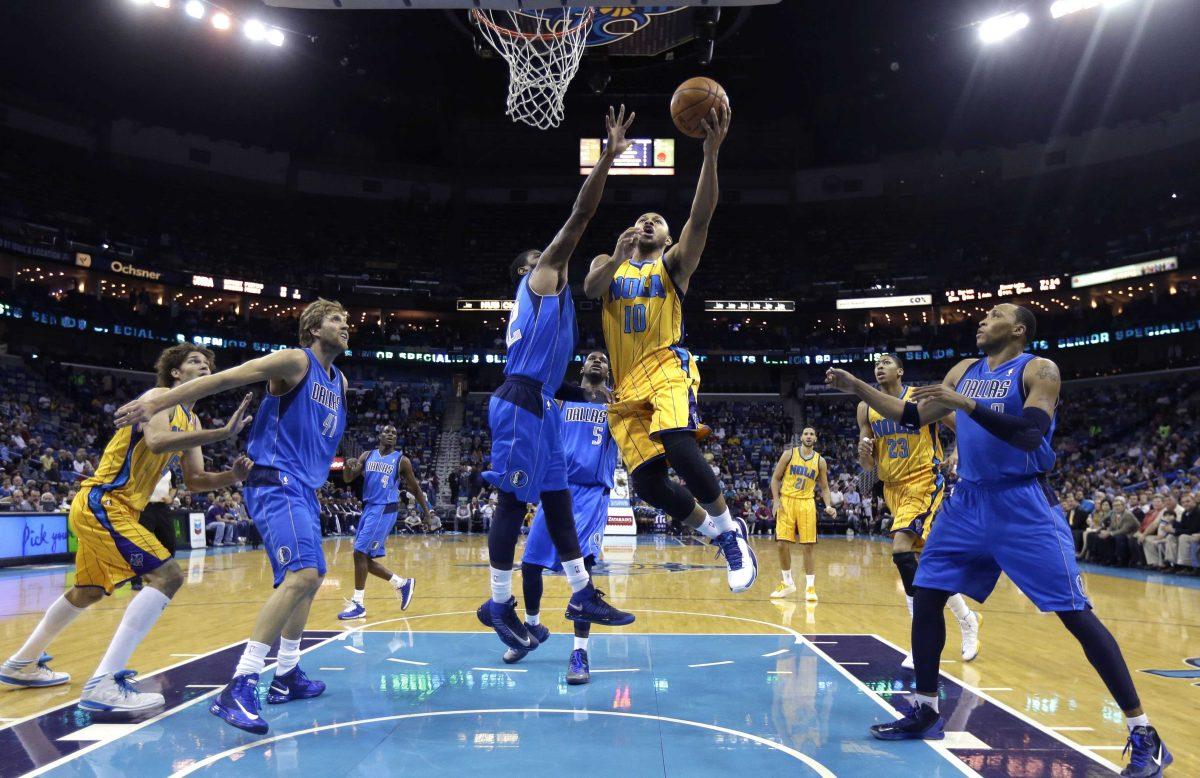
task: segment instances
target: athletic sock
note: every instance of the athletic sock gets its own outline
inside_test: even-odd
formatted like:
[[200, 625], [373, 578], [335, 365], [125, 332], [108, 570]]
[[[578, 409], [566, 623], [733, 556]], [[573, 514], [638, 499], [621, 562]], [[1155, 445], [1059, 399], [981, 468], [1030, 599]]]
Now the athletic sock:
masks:
[[512, 597], [512, 569], [502, 570], [490, 567], [490, 580], [492, 599], [495, 603], [507, 604]]
[[707, 516], [696, 530], [703, 536], [711, 539], [717, 537], [720, 533], [715, 522], [711, 516]]
[[815, 574], [806, 574], [806, 588], [815, 588]]
[[277, 657], [277, 663], [276, 676], [287, 674], [298, 665], [300, 657], [300, 638], [293, 640], [281, 637], [280, 642], [280, 648]]
[[788, 570], [782, 570], [782, 576], [783, 582], [788, 586], [794, 586], [794, 581], [792, 573], [790, 569]]
[[252, 674], [261, 674], [265, 665], [265, 659], [270, 648], [267, 644], [251, 640], [247, 644], [235, 670], [234, 677]]
[[393, 574], [389, 581], [389, 582], [393, 587], [398, 589], [402, 587], [407, 583], [408, 579], [400, 576], [397, 574]]
[[709, 517], [712, 521], [719, 535], [729, 531], [736, 531], [738, 527], [733, 520], [730, 512], [727, 507], [720, 515], [709, 514]]
[[134, 597], [129, 604], [103, 658], [93, 677], [118, 672], [126, 668], [127, 664], [135, 649], [156, 622], [170, 601], [170, 597], [152, 586], [147, 586]]
[[580, 637], [576, 636], [574, 639], [574, 649], [581, 649], [586, 651], [588, 649], [589, 637]]
[[84, 610], [73, 605], [65, 595], [61, 595], [47, 610], [42, 618], [23, 646], [8, 660], [17, 665], [23, 665], [38, 659], [51, 642]]
[[364, 605], [365, 593], [365, 589], [355, 589], [352, 596], [352, 602], [353, 602], [359, 605]]
[[591, 580], [582, 557], [571, 560], [567, 560], [563, 562], [563, 566], [567, 580], [573, 592], [577, 592], [585, 588]]
[[1131, 730], [1138, 726], [1149, 726], [1150, 722], [1147, 714], [1143, 714], [1133, 717], [1126, 717], [1126, 724], [1128, 729]]
[[957, 620], [960, 622], [966, 622], [970, 617], [971, 612], [967, 604], [961, 594], [956, 594], [948, 599], [948, 606]]
[[917, 693], [914, 696], [916, 704], [919, 705], [924, 704], [932, 708], [935, 712], [939, 712], [939, 702], [937, 696], [930, 696]]
[[527, 612], [525, 620], [527, 624], [536, 626], [540, 624], [540, 613], [531, 613], [533, 614]]

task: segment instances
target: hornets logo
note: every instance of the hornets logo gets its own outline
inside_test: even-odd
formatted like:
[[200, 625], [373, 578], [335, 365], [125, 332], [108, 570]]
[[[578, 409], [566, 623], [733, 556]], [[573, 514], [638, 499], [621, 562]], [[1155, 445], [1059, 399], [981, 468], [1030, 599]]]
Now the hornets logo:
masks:
[[[658, 6], [632, 7], [622, 7], [602, 6], [596, 8], [593, 22], [585, 46], [605, 46], [621, 41], [646, 27], [655, 16], [662, 16], [684, 10], [682, 7]], [[578, 17], [571, 9], [548, 9], [539, 14], [549, 21], [560, 23], [564, 20], [575, 21]]]

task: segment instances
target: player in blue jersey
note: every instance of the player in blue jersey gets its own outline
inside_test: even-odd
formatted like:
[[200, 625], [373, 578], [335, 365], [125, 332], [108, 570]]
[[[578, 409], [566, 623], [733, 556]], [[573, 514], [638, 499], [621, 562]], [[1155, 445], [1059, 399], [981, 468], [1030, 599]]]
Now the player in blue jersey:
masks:
[[512, 593], [512, 570], [517, 540], [528, 503], [540, 502], [546, 514], [546, 525], [573, 592], [566, 613], [567, 619], [617, 625], [631, 623], [635, 618], [610, 606], [591, 584], [576, 535], [561, 436], [562, 417], [554, 400], [574, 351], [577, 333], [573, 300], [567, 280], [568, 261], [599, 204], [608, 172], [615, 158], [630, 146], [625, 134], [634, 119], [622, 106], [619, 114], [610, 109], [606, 118], [607, 140], [603, 153], [581, 188], [570, 217], [546, 249], [521, 252], [509, 270], [517, 289], [506, 336], [507, 348], [506, 377], [489, 402], [488, 410], [492, 441], [490, 468], [482, 477], [501, 492], [488, 535], [491, 598], [478, 608], [478, 616], [512, 649], [533, 650], [539, 643], [516, 614], [516, 600]]
[[343, 476], [344, 483], [351, 483], [361, 474], [364, 480], [362, 490], [363, 510], [356, 533], [353, 549], [354, 571], [354, 590], [352, 599], [337, 618], [344, 620], [364, 618], [366, 613], [364, 598], [368, 573], [389, 582], [400, 600], [402, 610], [407, 610], [415, 589], [415, 579], [398, 576], [376, 560], [385, 555], [385, 542], [396, 524], [399, 508], [399, 483], [402, 476], [408, 491], [414, 495], [423, 513], [428, 517], [431, 512], [426, 497], [415, 477], [410, 460], [396, 447], [397, 433], [395, 426], [387, 423], [379, 433], [378, 448], [346, 461]]
[[[618, 454], [607, 420], [609, 365], [607, 355], [600, 350], [589, 353], [583, 365], [580, 386], [567, 393], [573, 397], [561, 401], [563, 447], [567, 463], [567, 477], [574, 513], [575, 529], [585, 566], [589, 575], [601, 552], [603, 537], [608, 518], [609, 494], [613, 486]], [[549, 535], [544, 511], [540, 505], [528, 534], [521, 566], [526, 617], [525, 625], [541, 645], [551, 633], [540, 620], [544, 570], [561, 571], [563, 567]], [[591, 624], [578, 620], [574, 624], [574, 645], [568, 661], [567, 683], [573, 685], [586, 684], [591, 678], [587, 651]], [[509, 648], [502, 658], [507, 663], [515, 663], [529, 653], [525, 649]]]
[[939, 663], [946, 636], [943, 611], [950, 596], [958, 591], [982, 603], [989, 596], [1003, 571], [1042, 612], [1054, 612], [1075, 638], [1127, 718], [1131, 759], [1122, 776], [1159, 776], [1172, 759], [1145, 714], [1118, 644], [1092, 610], [1074, 554], [1071, 531], [1045, 479], [1056, 462], [1051, 442], [1062, 380], [1055, 362], [1024, 352], [1036, 330], [1036, 319], [1028, 309], [1007, 303], [994, 306], [980, 324], [975, 341], [985, 357], [960, 361], [939, 384], [914, 388], [907, 399], [891, 396], [835, 368], [827, 372], [827, 384], [855, 394], [883, 416], [917, 428], [956, 415], [959, 483], [942, 507], [928, 539], [914, 581], [914, 610], [911, 639], [916, 678], [916, 700], [906, 704], [902, 719], [870, 728], [879, 740], [944, 738], [938, 700]]
[[260, 712], [257, 684], [271, 646], [278, 640], [277, 667], [266, 699], [275, 704], [318, 696], [325, 690], [325, 683], [309, 679], [299, 667], [300, 641], [313, 599], [327, 571], [321, 541], [317, 490], [326, 480], [346, 424], [346, 379], [332, 364], [348, 346], [349, 326], [346, 310], [337, 302], [320, 299], [306, 306], [299, 319], [299, 348], [278, 351], [224, 371], [188, 382], [160, 395], [144, 397], [120, 408], [115, 419], [120, 426], [137, 423], [174, 404], [190, 405], [200, 399], [241, 386], [265, 382], [268, 388], [254, 419], [247, 451], [254, 464], [246, 481], [245, 496], [249, 512], [261, 534], [274, 574], [274, 591], [259, 612], [253, 631], [231, 680], [210, 707], [210, 712], [236, 727], [261, 735], [270, 728]]

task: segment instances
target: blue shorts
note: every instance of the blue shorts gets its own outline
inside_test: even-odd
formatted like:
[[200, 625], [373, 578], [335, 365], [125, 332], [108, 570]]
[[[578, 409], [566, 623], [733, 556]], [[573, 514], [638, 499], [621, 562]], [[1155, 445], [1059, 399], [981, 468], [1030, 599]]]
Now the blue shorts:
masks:
[[385, 556], [385, 542], [395, 525], [398, 515], [399, 503], [365, 503], [357, 530], [353, 547], [354, 551], [366, 554], [373, 558]]
[[942, 505], [922, 553], [914, 585], [963, 594], [983, 603], [993, 590], [1003, 571], [1041, 611], [1082, 611], [1091, 607], [1076, 560], [1071, 532], [1062, 510], [1054, 504], [1048, 491], [1036, 478], [1005, 485], [989, 486], [960, 482]]
[[[583, 485], [570, 484], [569, 489], [571, 497], [577, 535], [583, 558], [591, 556], [598, 558], [602, 549], [603, 535], [607, 524], [610, 496], [607, 487], [600, 485]], [[562, 571], [562, 564], [548, 532], [544, 513], [540, 504], [530, 529], [521, 562], [540, 566], [556, 571]]]
[[248, 511], [262, 537], [265, 550], [269, 555], [276, 587], [282, 582], [287, 571], [315, 568], [322, 577], [326, 572], [326, 564], [323, 552], [318, 501], [316, 491], [303, 485], [297, 477], [272, 468], [255, 466], [251, 471], [243, 491]]
[[485, 481], [527, 503], [539, 503], [541, 492], [567, 489], [566, 463], [561, 440], [562, 416], [559, 407], [552, 397], [544, 393], [540, 383], [521, 377], [509, 377], [490, 398], [488, 409], [492, 443], [490, 469], [482, 474]]

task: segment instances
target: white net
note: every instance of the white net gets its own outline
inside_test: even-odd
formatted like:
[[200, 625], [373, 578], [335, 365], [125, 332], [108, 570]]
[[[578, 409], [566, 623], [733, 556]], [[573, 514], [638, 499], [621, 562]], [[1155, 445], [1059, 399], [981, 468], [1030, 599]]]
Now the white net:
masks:
[[543, 11], [511, 11], [476, 9], [471, 12], [472, 18], [486, 40], [506, 61], [509, 67], [509, 83], [506, 114], [513, 119], [540, 129], [557, 128], [564, 116], [564, 98], [570, 83], [578, 69], [595, 12], [590, 8], [566, 8]]

